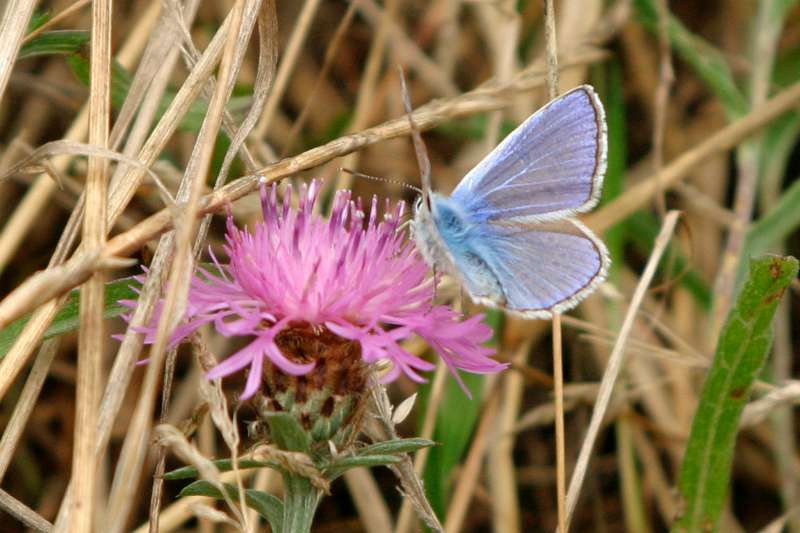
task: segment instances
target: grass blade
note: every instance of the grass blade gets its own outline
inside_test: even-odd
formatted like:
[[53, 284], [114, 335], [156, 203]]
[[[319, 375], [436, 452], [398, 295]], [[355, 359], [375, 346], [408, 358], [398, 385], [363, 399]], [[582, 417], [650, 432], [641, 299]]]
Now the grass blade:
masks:
[[680, 476], [679, 488], [683, 502], [683, 514], [674, 524], [672, 532], [716, 530], [728, 490], [730, 471], [739, 420], [753, 382], [763, 367], [769, 353], [772, 340], [772, 321], [781, 296], [798, 272], [798, 261], [792, 257], [766, 257], [751, 261], [750, 274], [722, 331], [713, 363], [704, 386], [692, 427]]

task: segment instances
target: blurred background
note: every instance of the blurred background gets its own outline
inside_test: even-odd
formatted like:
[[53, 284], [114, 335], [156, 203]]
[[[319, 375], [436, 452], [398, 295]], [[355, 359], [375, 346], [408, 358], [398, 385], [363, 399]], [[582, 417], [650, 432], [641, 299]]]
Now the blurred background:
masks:
[[[798, 97], [759, 122], [759, 110], [800, 81], [800, 4], [795, 0], [556, 0], [561, 92], [585, 82], [595, 86], [606, 108], [610, 157], [600, 210], [585, 219], [606, 240], [614, 262], [607, 284], [563, 320], [567, 472], [572, 470], [607, 360], [667, 209], [681, 209], [681, 223], [646, 294], [625, 349], [625, 364], [572, 523], [574, 531], [664, 531], [682, 507], [675, 488], [699, 395], [723, 323], [746, 272], [749, 257], [767, 252], [798, 255], [800, 216], [800, 112]], [[247, 142], [256, 169], [372, 127], [368, 143], [349, 155], [325, 157], [295, 178], [324, 178], [326, 192], [349, 186], [361, 197], [374, 194], [414, 202], [414, 192], [393, 183], [354, 179], [339, 167], [419, 186], [419, 173], [410, 140], [381, 125], [404, 115], [397, 66], [404, 67], [414, 108], [434, 102], [422, 123], [436, 190], [447, 192], [515, 126], [547, 101], [542, 0], [307, 0], [276, 2], [277, 24], [277, 72], [269, 87], [258, 86], [258, 39], [251, 41], [227, 109], [234, 124], [242, 123], [259, 91], [266, 100]], [[431, 406], [430, 387], [399, 380], [389, 391], [396, 404], [420, 389], [416, 408], [399, 429], [403, 436], [422, 435], [427, 412], [436, 413], [432, 438], [441, 444], [429, 453], [423, 475], [432, 505], [443, 522], [460, 523], [462, 531], [553, 531], [556, 525], [551, 335], [548, 321], [524, 321], [489, 312], [499, 357], [514, 368], [497, 379], [465, 376], [475, 397], [469, 401], [450, 377]], [[3, 296], [49, 264], [85, 181], [88, 161], [61, 146], [20, 170], [19, 163], [36, 148], [59, 139], [86, 142], [91, 2], [6, 0], [6, 13], [16, 9], [26, 24], [19, 52], [11, 51], [7, 85], [0, 91], [0, 292]], [[800, 485], [795, 404], [800, 398], [794, 377], [798, 358], [798, 287], [796, 279], [777, 310], [773, 349], [754, 388], [756, 400], [780, 388], [782, 396], [741, 424], [722, 531], [800, 531]], [[32, 368], [29, 362], [6, 391], [0, 412], [6, 447], [2, 460], [2, 489], [46, 519], [54, 521], [70, 475], [74, 421], [77, 333], [67, 324], [38, 393], [14, 438], [5, 436]], [[202, 53], [231, 9], [232, 0], [186, 1], [135, 0], [113, 2], [113, 127], [140, 72], [159, 75], [160, 89], [129, 111], [136, 118], [156, 98], [151, 121], [120, 135], [119, 152], [134, 135], [146, 135], [185, 83], [188, 70], [175, 45], [147, 53], [168, 39], [164, 12], [182, 5], [193, 42]], [[390, 470], [375, 469], [361, 477], [337, 481], [320, 508], [315, 532], [415, 530], [415, 520], [397, 525], [402, 499]], [[154, 156], [153, 168], [173, 194], [189, 160], [208, 103], [202, 94]], [[190, 418], [199, 402], [196, 384], [203, 374], [188, 356], [179, 359], [165, 419], [177, 425]], [[110, 231], [114, 236], [165, 207], [157, 186], [146, 178]], [[134, 372], [99, 475], [109, 483], [144, 374]], [[156, 454], [150, 451], [127, 525], [132, 529], [146, 522]], [[238, 221], [244, 224], [260, 218], [256, 194], [231, 204]], [[200, 425], [197, 442], [211, 456], [224, 453], [208, 420]], [[162, 531], [213, 529], [185, 513], [179, 521], [162, 520]], [[231, 140], [223, 133], [217, 139], [208, 186], [212, 186]], [[224, 216], [214, 217], [207, 244], [222, 254]], [[454, 286], [445, 284], [439, 297], [478, 312]], [[149, 264], [157, 242], [152, 239], [132, 252], [139, 266]], [[181, 482], [166, 482], [161, 507], [173, 506]], [[18, 531], [25, 527], [9, 514], [0, 513], [0, 531]], [[664, 181], [653, 194], [624, 196], [639, 184]], [[253, 173], [246, 161], [234, 160], [229, 180]], [[4, 354], [20, 331], [7, 328], [0, 338]], [[747, 132], [724, 139], [718, 133], [756, 122]], [[123, 332], [124, 323], [118, 317], [108, 321], [109, 332]], [[111, 272], [109, 280], [140, 272], [138, 267]], [[108, 369], [119, 343], [108, 341]], [[453, 507], [456, 494], [469, 499], [466, 507]], [[224, 384], [233, 393], [242, 386], [233, 379]], [[622, 197], [635, 203], [602, 207]], [[408, 349], [424, 354], [426, 346], [414, 343]], [[167, 470], [182, 465], [169, 456]]]

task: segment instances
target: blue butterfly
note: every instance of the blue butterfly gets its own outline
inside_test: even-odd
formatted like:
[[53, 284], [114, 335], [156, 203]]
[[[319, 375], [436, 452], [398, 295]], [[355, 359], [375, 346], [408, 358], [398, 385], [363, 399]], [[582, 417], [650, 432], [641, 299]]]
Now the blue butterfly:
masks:
[[417, 246], [428, 263], [455, 276], [476, 303], [498, 307], [527, 318], [546, 318], [573, 308], [605, 279], [610, 262], [606, 245], [572, 215], [592, 210], [598, 201], [607, 163], [607, 136], [604, 109], [594, 89], [584, 84], [553, 100], [535, 113], [511, 133], [487, 156], [467, 174], [449, 197], [431, 191], [427, 157], [419, 156], [421, 141], [411, 123], [423, 176], [423, 196], [417, 200], [412, 230]]

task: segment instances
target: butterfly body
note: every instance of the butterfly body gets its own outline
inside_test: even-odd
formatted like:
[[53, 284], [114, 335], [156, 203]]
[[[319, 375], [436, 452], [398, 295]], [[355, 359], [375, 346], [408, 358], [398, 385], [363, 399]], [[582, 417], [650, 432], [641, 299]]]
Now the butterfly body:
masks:
[[475, 301], [496, 306], [505, 303], [505, 295], [499, 279], [484, 258], [492, 255], [491, 246], [487, 246], [483, 233], [484, 226], [469, 219], [453, 200], [434, 192], [430, 197], [437, 207], [434, 214], [421, 203], [417, 204], [413, 233], [418, 249], [429, 264], [436, 265], [448, 273], [458, 278]]
[[552, 101], [525, 121], [467, 175], [449, 197], [431, 192], [416, 204], [413, 232], [418, 248], [428, 262], [457, 277], [474, 301], [494, 307], [499, 307], [528, 318], [545, 318], [572, 308], [604, 280], [610, 260], [604, 244], [571, 215], [591, 209], [598, 200], [606, 163], [606, 129], [602, 106], [591, 86], [581, 86]]

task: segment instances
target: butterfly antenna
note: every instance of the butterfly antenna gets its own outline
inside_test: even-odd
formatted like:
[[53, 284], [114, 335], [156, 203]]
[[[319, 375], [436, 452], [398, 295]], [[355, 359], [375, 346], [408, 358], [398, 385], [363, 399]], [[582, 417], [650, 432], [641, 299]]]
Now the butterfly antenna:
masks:
[[397, 185], [414, 191], [419, 194], [422, 194], [422, 190], [414, 186], [399, 180], [397, 180], [369, 175], [342, 167], [339, 168], [340, 171], [351, 175], [355, 177], [363, 178], [387, 183]]
[[410, 127], [416, 157], [421, 174], [422, 194], [426, 204], [430, 210], [431, 207], [430, 194], [432, 189], [431, 176], [431, 167], [427, 152], [419, 130], [414, 122], [410, 98], [404, 74], [402, 67], [398, 65], [401, 84], [401, 91], [403, 102], [408, 119]]

